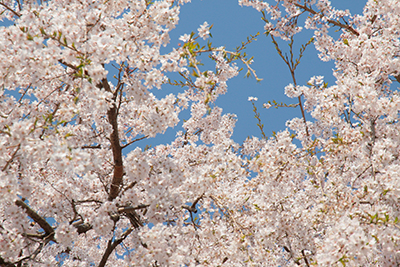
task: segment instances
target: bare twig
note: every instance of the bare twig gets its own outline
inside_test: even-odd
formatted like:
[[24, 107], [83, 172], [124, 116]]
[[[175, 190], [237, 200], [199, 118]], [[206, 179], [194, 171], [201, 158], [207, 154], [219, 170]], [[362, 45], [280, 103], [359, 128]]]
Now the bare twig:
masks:
[[[290, 50], [289, 49], [290, 56], [290, 60], [287, 55], [285, 57], [283, 54], [281, 49], [280, 49], [278, 44], [273, 35], [270, 35], [273, 42], [278, 53], [288, 67], [290, 71], [294, 85], [296, 88], [297, 86], [297, 82], [295, 76], [295, 71], [304, 52], [306, 47], [312, 42], [312, 39], [304, 45], [300, 51], [299, 58], [294, 61], [293, 60], [293, 47], [294, 39], [292, 36], [289, 44]], [[302, 103], [301, 96], [302, 95], [298, 96], [299, 105], [301, 112], [304, 124], [305, 125], [306, 135], [309, 136], [309, 133], [306, 119], [304, 109]]]
[[135, 142], [142, 140], [147, 138], [148, 137], [147, 135], [136, 139], [135, 139], [128, 143], [120, 147], [123, 149]]
[[257, 108], [254, 103], [252, 100], [253, 110], [255, 113], [255, 117], [258, 121], [257, 127], [258, 126], [264, 139], [266, 140], [268, 139], [265, 133], [263, 127], [264, 129], [264, 125], [262, 123], [261, 119], [260, 114], [257, 110]]
[[16, 156], [16, 155], [20, 148], [20, 144], [19, 144], [9, 160], [7, 161], [5, 165], [2, 169], [3, 173], [5, 171], [14, 159]]
[[[359, 33], [352, 27], [347, 24], [344, 24], [337, 21], [331, 19], [327, 19], [327, 20], [329, 23], [339, 27], [345, 29], [354, 34], [358, 36], [359, 36]], [[305, 5], [297, 4], [299, 3], [294, 3], [294, 5], [314, 15], [316, 15], [319, 13], [310, 8]], [[324, 16], [323, 14], [319, 14], [321, 18], [322, 17]]]
[[200, 199], [202, 199], [204, 195], [204, 193], [198, 197], [192, 204], [191, 206], [186, 205], [182, 205], [182, 209], [183, 208], [189, 211], [190, 212], [197, 213], [197, 211], [196, 206]]

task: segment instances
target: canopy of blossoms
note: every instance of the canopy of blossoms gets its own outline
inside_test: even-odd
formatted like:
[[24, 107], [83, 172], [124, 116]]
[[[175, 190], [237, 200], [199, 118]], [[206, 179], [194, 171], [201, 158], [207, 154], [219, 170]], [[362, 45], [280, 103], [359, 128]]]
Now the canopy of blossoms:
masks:
[[[156, 266], [398, 266], [400, 262], [400, 201], [400, 127], [399, 123], [400, 97], [397, 88], [400, 81], [400, 0], [369, 0], [360, 15], [336, 9], [326, 0], [279, 0], [275, 1], [239, 0], [239, 4], [257, 9], [264, 21], [264, 32], [271, 38], [293, 77], [284, 90], [287, 96], [297, 100], [300, 117], [289, 120], [286, 129], [269, 138], [249, 138], [241, 145], [231, 139], [236, 119], [235, 114], [224, 114], [214, 101], [227, 91], [227, 81], [237, 75], [241, 66], [258, 79], [243, 51], [253, 37], [232, 52], [206, 42], [212, 28], [205, 22], [194, 33], [181, 36], [182, 45], [165, 54], [160, 54], [160, 48], [169, 44], [169, 34], [179, 22], [180, 7], [191, 0], [56, 0], [42, 1], [0, 0], [0, 19], [12, 21], [12, 25], [0, 28], [0, 266], [11, 266]], [[322, 61], [335, 61], [335, 85], [328, 87], [321, 76], [311, 77], [308, 84], [298, 85], [295, 78], [296, 60], [282, 52], [278, 44], [279, 38], [289, 42], [302, 30], [314, 30], [314, 37], [302, 49], [314, 44]], [[172, 142], [146, 149], [137, 148], [135, 142], [163, 133], [180, 122], [179, 112], [190, 109], [190, 115]], [[178, 93], [156, 98], [152, 90], [162, 89], [166, 84], [175, 85]], [[199, 59], [206, 54], [213, 66], [207, 69]], [[181, 76], [179, 82], [168, 79], [171, 74]], [[331, 37], [332, 29], [341, 31], [339, 37]], [[266, 109], [276, 104], [265, 103]]]

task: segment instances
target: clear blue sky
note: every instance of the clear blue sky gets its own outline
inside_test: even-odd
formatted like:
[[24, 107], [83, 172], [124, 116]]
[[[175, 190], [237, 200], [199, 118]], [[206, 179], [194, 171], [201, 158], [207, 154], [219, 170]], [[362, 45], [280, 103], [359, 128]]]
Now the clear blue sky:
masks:
[[[206, 21], [214, 25], [211, 31], [213, 37], [210, 39], [214, 46], [225, 46], [228, 50], [232, 50], [243, 42], [250, 35], [254, 35], [258, 32], [262, 33], [257, 41], [250, 44], [246, 50], [247, 56], [254, 56], [254, 62], [252, 66], [262, 80], [258, 84], [254, 78], [244, 78], [245, 70], [236, 77], [228, 82], [228, 92], [217, 100], [217, 105], [223, 108], [223, 113], [233, 113], [237, 115], [238, 121], [235, 128], [233, 138], [236, 142], [241, 143], [249, 136], [261, 136], [260, 130], [258, 129], [252, 106], [248, 100], [249, 96], [258, 97], [257, 107], [262, 119], [265, 133], [269, 136], [275, 131], [285, 130], [285, 123], [288, 119], [301, 116], [299, 108], [292, 108], [266, 109], [262, 108], [262, 103], [274, 100], [287, 103], [296, 103], [295, 99], [289, 99], [284, 94], [284, 87], [292, 81], [287, 67], [277, 53], [269, 37], [262, 34], [264, 23], [261, 19], [261, 14], [252, 8], [239, 6], [237, 0], [193, 0], [182, 7], [179, 25], [171, 33], [171, 43], [162, 52], [167, 52], [178, 45], [180, 36], [186, 33], [197, 32], [197, 28]], [[297, 69], [296, 76], [298, 84], [306, 84], [310, 77], [317, 75], [325, 76], [325, 80], [331, 85], [335, 82], [332, 75], [333, 62], [321, 62], [313, 45], [307, 49], [301, 62]], [[181, 123], [173, 129], [168, 129], [165, 135], [160, 134], [153, 138], [141, 141], [133, 145], [131, 149], [137, 145], [143, 148], [147, 145], [165, 144], [173, 140], [177, 131], [182, 130]], [[341, 9], [349, 9], [352, 14], [361, 13], [366, 0], [332, 0], [332, 6]], [[305, 30], [295, 37], [295, 52], [299, 50], [300, 45], [308, 41], [313, 35], [313, 31]], [[160, 96], [171, 92], [176, 93], [181, 92], [180, 88], [167, 88], [159, 91], [154, 88], [154, 93]], [[280, 42], [281, 50], [288, 51], [287, 43]], [[189, 111], [181, 113], [181, 120], [189, 117]], [[0, 22], [0, 26], [7, 25], [7, 22]], [[214, 64], [209, 66], [214, 69]]]

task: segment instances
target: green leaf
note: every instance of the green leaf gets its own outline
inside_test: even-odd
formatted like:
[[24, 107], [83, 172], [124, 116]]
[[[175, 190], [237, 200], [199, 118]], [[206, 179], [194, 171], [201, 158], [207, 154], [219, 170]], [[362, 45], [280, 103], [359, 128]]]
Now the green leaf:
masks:
[[47, 116], [46, 121], [49, 121], [51, 124], [53, 120], [53, 114], [51, 113]]
[[194, 71], [193, 69], [192, 76], [196, 77], [200, 77], [199, 76], [197, 73], [196, 71], [195, 73], [195, 69]]
[[75, 135], [71, 133], [67, 133], [64, 137], [65, 138], [67, 138], [71, 136], [73, 136]]
[[207, 104], [208, 104], [211, 98], [211, 94], [209, 94], [211, 93], [207, 94], [207, 97], [204, 103]]
[[377, 221], [378, 215], [378, 213], [376, 213], [376, 214], [372, 216], [373, 215], [369, 215], [370, 217], [370, 223], [373, 223], [375, 219], [375, 221]]

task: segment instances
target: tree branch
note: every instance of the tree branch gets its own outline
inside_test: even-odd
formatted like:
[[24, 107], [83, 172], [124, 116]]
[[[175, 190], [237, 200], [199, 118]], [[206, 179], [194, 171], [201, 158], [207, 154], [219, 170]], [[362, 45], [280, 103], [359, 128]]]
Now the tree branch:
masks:
[[7, 161], [5, 166], [2, 169], [3, 172], [7, 169], [10, 164], [14, 159], [16, 155], [20, 148], [21, 144], [18, 144], [17, 148], [16, 149], [9, 160]]
[[55, 241], [54, 236], [54, 230], [48, 222], [43, 218], [39, 215], [24, 202], [21, 199], [17, 199], [15, 202], [16, 205], [24, 209], [27, 215], [38, 224], [39, 224], [42, 229], [43, 229], [48, 237], [53, 236], [50, 238], [54, 241]]
[[121, 238], [117, 239], [113, 242], [112, 243], [113, 237], [108, 241], [108, 244], [106, 250], [103, 255], [103, 256], [99, 265], [99, 267], [101, 267], [105, 266], [108, 259], [113, 250], [128, 237], [128, 236], [133, 230], [133, 228], [131, 227], [129, 228], [128, 228], [122, 236]]
[[398, 83], [399, 82], [400, 84], [400, 74], [396, 76], [394, 76]]
[[140, 138], [136, 138], [138, 139], [133, 140], [130, 142], [122, 146], [122, 149], [125, 148], [135, 142], [138, 141], [142, 140], [148, 137], [147, 135]]
[[[110, 187], [109, 195], [108, 200], [111, 201], [115, 199], [119, 194], [123, 179], [122, 179], [124, 174], [123, 169], [122, 149], [119, 138], [118, 125], [118, 119], [117, 121], [118, 115], [117, 106], [113, 103], [112, 107], [107, 111], [108, 120], [112, 128], [112, 132], [110, 135], [110, 139], [111, 147], [113, 155], [113, 161], [114, 169], [112, 181]], [[114, 93], [111, 89], [106, 78], [103, 78], [99, 84], [97, 84], [97, 88], [104, 88], [108, 92], [113, 93], [114, 97], [113, 97], [115, 102], [118, 92]]]
[[101, 149], [102, 148], [101, 145], [97, 145], [93, 146], [87, 145], [88, 146], [83, 146], [80, 148], [85, 149]]
[[15, 16], [20, 17], [21, 17], [21, 14], [18, 13], [3, 3], [0, 3], [0, 5], [1, 5], [14, 14]]
[[91, 225], [87, 223], [85, 223], [81, 220], [78, 221], [72, 224], [77, 230], [78, 234], [86, 233], [88, 231], [92, 229], [92, 225]]
[[1, 256], [0, 258], [0, 266], [5, 267], [14, 267], [17, 266], [13, 263], [5, 261]]
[[[118, 209], [118, 214], [116, 215], [124, 213], [126, 217], [130, 220], [131, 224], [136, 228], [138, 228], [142, 226], [142, 222], [140, 220], [139, 215], [134, 211], [141, 209], [145, 209], [151, 205], [149, 205], [142, 204], [135, 207], [130, 206], [124, 207], [122, 207]], [[84, 222], [82, 218], [71, 225], [76, 228], [79, 235], [80, 234], [85, 233], [93, 228], [91, 224], [87, 223]], [[110, 215], [111, 219], [114, 220], [112, 215]]]
[[[280, 57], [281, 57], [288, 67], [290, 71], [294, 85], [296, 88], [297, 86], [297, 82], [295, 76], [295, 71], [299, 63], [303, 53], [305, 49], [311, 41], [310, 41], [304, 46], [304, 50], [300, 52], [299, 58], [297, 60], [296, 58], [296, 63], [294, 63], [293, 58], [293, 45], [294, 41], [293, 36], [291, 37], [289, 45], [290, 49], [289, 51], [290, 53], [290, 60], [289, 60], [288, 56], [284, 57], [281, 49], [280, 49], [278, 44], [273, 35], [270, 35], [274, 45]], [[306, 119], [304, 110], [301, 99], [301, 94], [298, 98], [300, 108], [303, 120], [305, 127], [306, 135], [310, 137], [309, 133]]]
[[119, 142], [118, 130], [117, 117], [115, 113], [117, 108], [115, 106], [108, 111], [108, 115], [109, 121], [113, 128], [113, 132], [111, 133], [110, 140], [113, 154], [114, 166], [114, 171], [109, 193], [109, 201], [111, 201], [117, 197], [120, 190], [120, 187], [122, 183], [123, 172], [122, 149]]
[[[331, 19], [327, 19], [328, 23], [332, 24], [341, 28], [343, 28], [358, 36], [359, 36], [359, 34], [354, 28], [350, 26]], [[314, 10], [310, 8], [305, 5], [297, 4], [299, 3], [294, 3], [294, 5], [314, 15], [316, 15], [319, 13]], [[323, 18], [323, 14], [319, 14], [321, 18], [322, 16]]]

